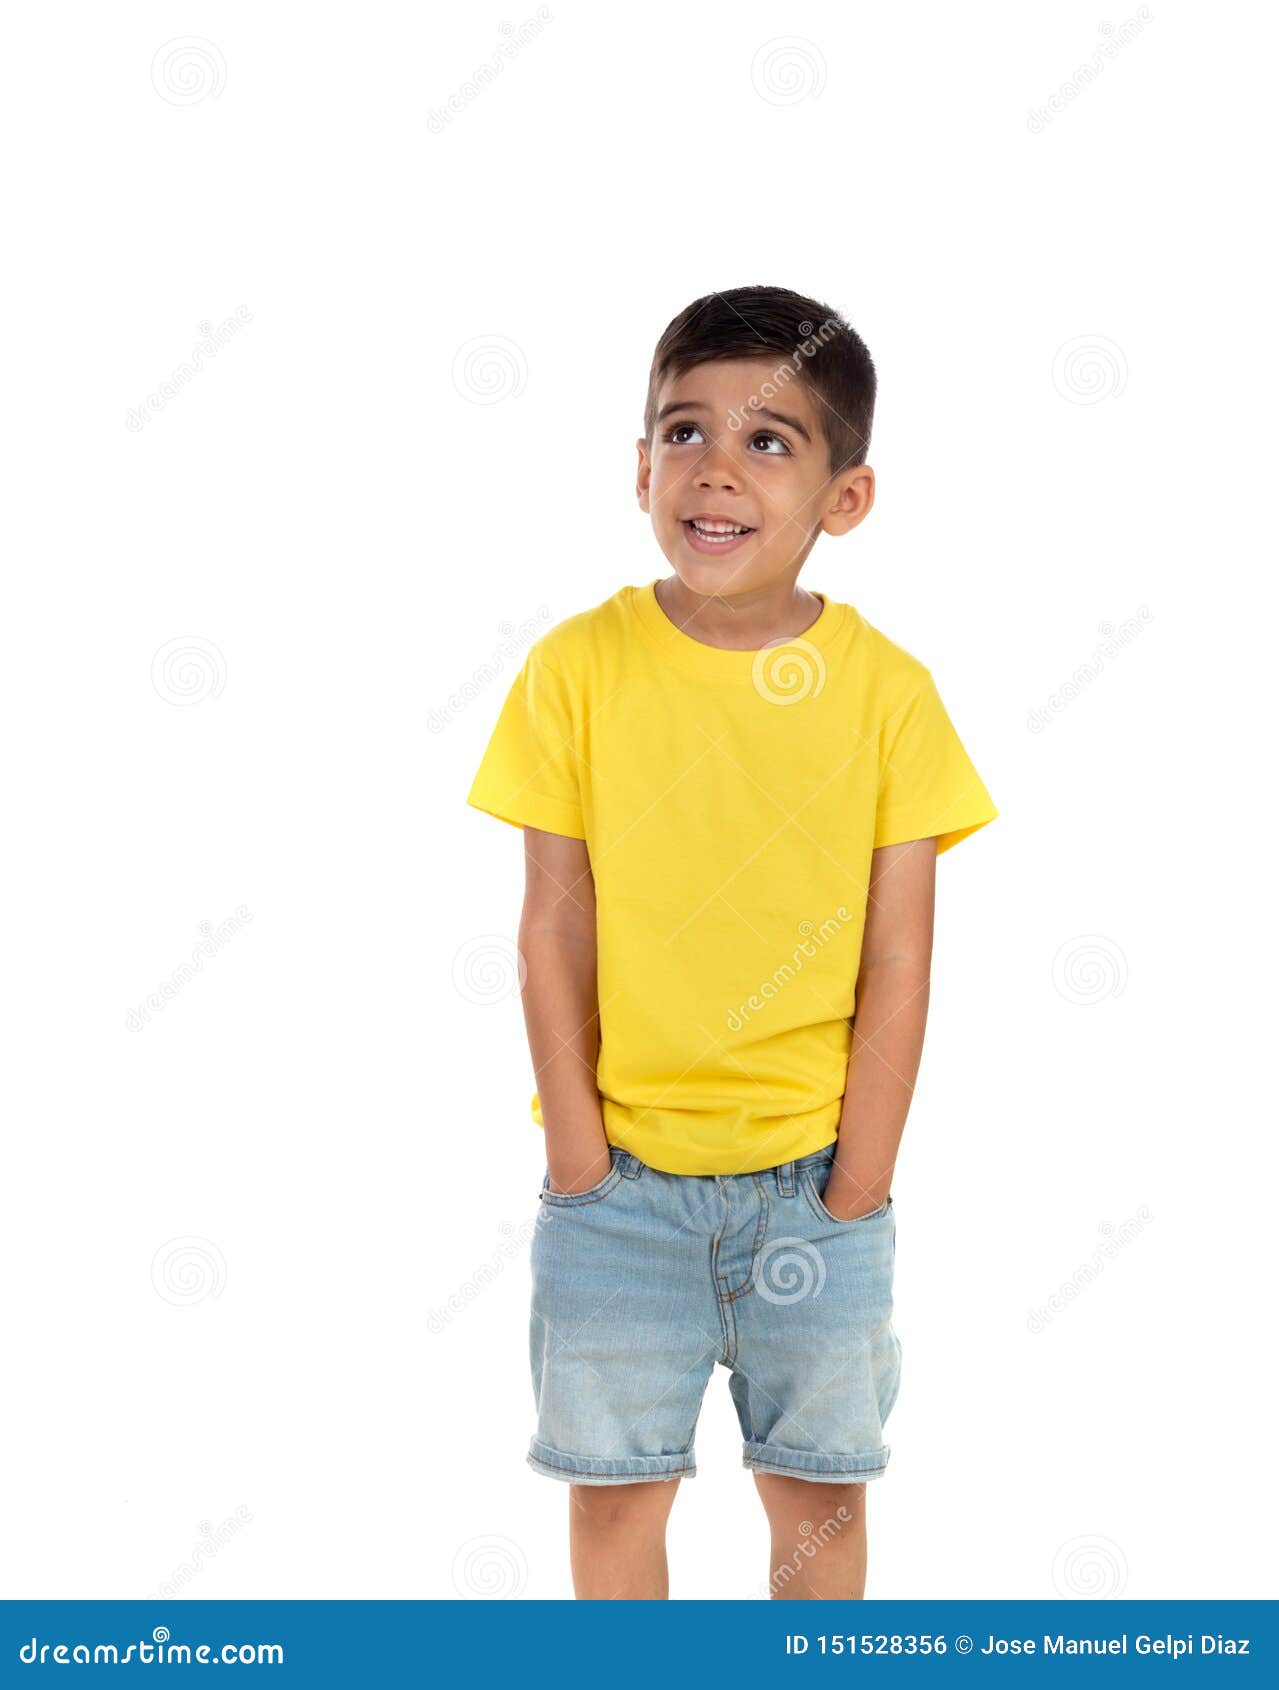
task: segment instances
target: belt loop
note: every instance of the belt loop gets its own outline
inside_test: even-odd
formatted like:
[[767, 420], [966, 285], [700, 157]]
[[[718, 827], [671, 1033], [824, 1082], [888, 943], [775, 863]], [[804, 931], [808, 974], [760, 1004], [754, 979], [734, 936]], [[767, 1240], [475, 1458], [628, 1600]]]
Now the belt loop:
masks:
[[623, 1176], [633, 1180], [639, 1178], [643, 1165], [639, 1158], [633, 1152], [625, 1152], [621, 1170]]
[[779, 1193], [783, 1198], [793, 1197], [795, 1192], [794, 1162], [791, 1160], [777, 1166], [775, 1171]]

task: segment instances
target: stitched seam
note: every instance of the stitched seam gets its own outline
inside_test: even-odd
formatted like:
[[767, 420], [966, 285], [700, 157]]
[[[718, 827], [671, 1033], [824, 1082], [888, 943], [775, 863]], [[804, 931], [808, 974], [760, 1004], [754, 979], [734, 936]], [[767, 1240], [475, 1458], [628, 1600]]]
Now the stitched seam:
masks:
[[[760, 1461], [753, 1458], [747, 1458], [745, 1464], [749, 1467], [757, 1467], [765, 1470], [806, 1475], [827, 1480], [837, 1479], [840, 1472], [852, 1470], [840, 1469], [832, 1469], [828, 1470], [793, 1467], [782, 1464]], [[886, 1466], [860, 1470], [853, 1482], [865, 1477], [885, 1473]]]
[[730, 1302], [737, 1300], [753, 1289], [757, 1281], [755, 1265], [757, 1255], [766, 1233], [769, 1208], [767, 1195], [762, 1178], [756, 1173], [755, 1178], [760, 1199], [759, 1214], [745, 1281], [735, 1289], [729, 1287], [724, 1300]]
[[543, 1201], [554, 1207], [574, 1207], [583, 1206], [587, 1203], [600, 1200], [610, 1194], [623, 1175], [615, 1168], [602, 1186], [583, 1193], [563, 1194], [552, 1192], [549, 1188], [543, 1189], [540, 1195]]
[[812, 1209], [818, 1218], [839, 1227], [854, 1227], [865, 1221], [881, 1215], [885, 1208], [884, 1204], [864, 1215], [845, 1220], [836, 1217], [824, 1208], [818, 1195], [811, 1175], [806, 1174], [804, 1183], [806, 1196]]

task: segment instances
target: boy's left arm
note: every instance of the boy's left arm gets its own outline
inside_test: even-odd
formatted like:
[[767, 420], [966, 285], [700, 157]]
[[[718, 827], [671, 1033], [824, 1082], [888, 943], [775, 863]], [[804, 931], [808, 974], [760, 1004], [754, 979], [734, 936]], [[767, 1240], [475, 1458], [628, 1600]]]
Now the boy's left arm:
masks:
[[851, 1220], [875, 1210], [887, 1200], [920, 1060], [928, 1008], [935, 893], [936, 839], [931, 838], [882, 847], [873, 851], [865, 928], [856, 990], [853, 1038], [835, 1160], [822, 1198], [827, 1209], [839, 1219]]

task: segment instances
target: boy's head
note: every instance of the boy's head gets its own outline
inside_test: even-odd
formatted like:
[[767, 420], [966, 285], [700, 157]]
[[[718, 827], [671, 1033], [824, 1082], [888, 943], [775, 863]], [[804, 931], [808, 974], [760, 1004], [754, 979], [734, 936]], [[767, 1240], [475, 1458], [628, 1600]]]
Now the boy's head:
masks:
[[[863, 519], [874, 500], [874, 474], [866, 463], [877, 384], [874, 367], [866, 345], [841, 316], [819, 302], [782, 288], [748, 287], [705, 296], [687, 307], [666, 327], [654, 354], [639, 450], [638, 496], [671, 567], [690, 589], [704, 595], [735, 595], [797, 573], [820, 532], [843, 534]], [[714, 538], [726, 523], [748, 531]]]

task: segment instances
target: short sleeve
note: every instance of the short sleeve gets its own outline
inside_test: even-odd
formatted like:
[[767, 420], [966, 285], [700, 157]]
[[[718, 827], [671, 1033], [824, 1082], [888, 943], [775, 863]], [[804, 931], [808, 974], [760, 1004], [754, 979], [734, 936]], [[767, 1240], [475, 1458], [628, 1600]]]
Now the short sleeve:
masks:
[[586, 838], [571, 703], [566, 682], [533, 650], [528, 655], [509, 692], [468, 795], [467, 803], [508, 823], [582, 839]]
[[923, 684], [884, 724], [881, 742], [881, 769], [874, 842], [875, 848], [936, 836], [938, 855], [999, 815], [944, 708], [931, 674], [926, 674]]

